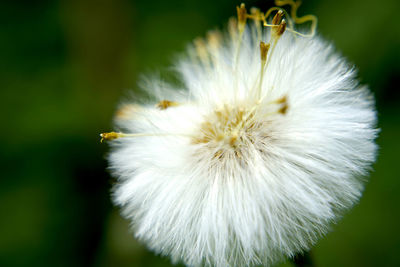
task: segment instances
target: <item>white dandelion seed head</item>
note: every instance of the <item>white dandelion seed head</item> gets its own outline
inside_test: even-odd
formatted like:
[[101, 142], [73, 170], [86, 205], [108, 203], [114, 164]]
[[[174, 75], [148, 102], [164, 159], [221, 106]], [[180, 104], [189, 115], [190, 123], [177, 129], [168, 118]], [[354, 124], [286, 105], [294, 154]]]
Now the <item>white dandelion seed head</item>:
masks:
[[[213, 31], [206, 41], [198, 39], [189, 50], [189, 55], [177, 64], [184, 90], [173, 90], [159, 82], [150, 80], [148, 87], [160, 102], [156, 105], [125, 105], [117, 114], [116, 125], [126, 133], [113, 133], [105, 139], [119, 138], [112, 142], [112, 150], [109, 157], [111, 170], [118, 179], [113, 195], [114, 202], [121, 207], [123, 215], [131, 220], [135, 236], [155, 252], [170, 256], [174, 262], [182, 261], [187, 265], [237, 266], [268, 265], [286, 256], [290, 257], [309, 248], [345, 210], [351, 207], [361, 196], [363, 181], [360, 177], [365, 176], [376, 155], [376, 115], [373, 98], [365, 87], [358, 84], [354, 71], [344, 59], [334, 52], [332, 46], [317, 36], [310, 38], [299, 37], [289, 31], [276, 36], [277, 27], [264, 28], [261, 35], [258, 27], [250, 22], [242, 32], [235, 30], [228, 36]], [[260, 61], [260, 41], [270, 41], [270, 47], [261, 48]]]

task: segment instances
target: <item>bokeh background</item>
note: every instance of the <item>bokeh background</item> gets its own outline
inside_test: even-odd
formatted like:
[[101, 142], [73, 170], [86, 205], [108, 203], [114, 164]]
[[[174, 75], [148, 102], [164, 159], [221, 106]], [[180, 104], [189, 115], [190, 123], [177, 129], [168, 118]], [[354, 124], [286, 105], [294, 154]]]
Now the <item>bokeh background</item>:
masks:
[[[1, 120], [0, 141], [0, 266], [171, 266], [168, 259], [154, 255], [132, 237], [127, 221], [120, 217], [118, 209], [111, 205], [110, 191], [113, 181], [106, 169], [105, 157], [109, 145], [100, 143], [99, 133], [111, 130], [112, 117], [118, 103], [125, 97], [135, 98], [138, 94], [137, 82], [141, 74], [156, 72], [163, 76], [176, 55], [184, 50], [188, 42], [212, 29], [224, 27], [229, 17], [235, 15], [235, 6], [241, 2], [229, 0], [216, 1], [152, 0], [147, 1], [121, 0], [29, 0], [23, 1], [0, 1], [0, 112]], [[319, 18], [318, 30], [325, 38], [333, 42], [339, 51], [358, 67], [360, 80], [369, 85], [376, 97], [381, 133], [378, 141], [380, 148], [379, 156], [362, 199], [311, 252], [316, 266], [399, 266], [400, 240], [400, 174], [399, 167], [400, 137], [399, 50], [400, 46], [399, 1], [347, 0], [323, 1], [305, 0], [298, 14], [316, 14]], [[272, 0], [245, 1], [248, 7], [257, 6], [265, 11], [274, 4]], [[288, 261], [281, 266], [291, 266]]]

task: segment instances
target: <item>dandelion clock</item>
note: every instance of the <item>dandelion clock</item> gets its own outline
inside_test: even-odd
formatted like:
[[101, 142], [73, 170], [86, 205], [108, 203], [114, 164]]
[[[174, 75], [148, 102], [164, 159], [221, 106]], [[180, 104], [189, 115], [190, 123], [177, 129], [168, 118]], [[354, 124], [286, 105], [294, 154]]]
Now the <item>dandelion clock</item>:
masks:
[[[376, 157], [376, 115], [373, 98], [366, 87], [358, 84], [354, 68], [334, 51], [334, 47], [316, 34], [316, 18], [311, 15], [297, 18], [296, 13], [299, 3], [288, 0], [276, 0], [276, 6], [265, 13], [253, 8], [249, 12], [243, 4], [237, 8], [237, 19], [230, 20], [226, 32], [211, 31], [204, 39], [196, 39], [189, 48], [186, 56], [174, 64], [181, 81], [179, 88], [151, 79], [145, 88], [155, 98], [153, 103], [122, 105], [116, 114], [115, 123], [116, 131], [101, 134], [102, 138], [110, 141], [109, 166], [117, 181], [112, 194], [113, 202], [121, 208], [122, 215], [130, 221], [135, 237], [156, 253], [169, 256], [174, 263], [181, 262], [188, 266], [269, 266], [283, 259], [308, 250], [346, 210], [359, 200], [363, 189], [363, 179]], [[297, 25], [307, 22], [312, 27], [305, 32], [296, 31]], [[289, 4], [290, 14], [280, 7]]]

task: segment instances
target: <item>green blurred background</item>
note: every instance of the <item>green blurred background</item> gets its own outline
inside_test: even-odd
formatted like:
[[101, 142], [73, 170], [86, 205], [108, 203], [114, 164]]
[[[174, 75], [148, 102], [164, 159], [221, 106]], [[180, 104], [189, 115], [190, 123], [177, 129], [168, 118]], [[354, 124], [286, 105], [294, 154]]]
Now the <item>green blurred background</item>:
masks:
[[[105, 156], [109, 146], [99, 143], [99, 133], [111, 130], [111, 120], [117, 104], [124, 96], [137, 95], [137, 81], [141, 73], [166, 72], [175, 55], [183, 51], [188, 42], [212, 29], [224, 27], [229, 17], [235, 14], [238, 1], [226, 0], [181, 1], [79, 0], [0, 1], [0, 108], [2, 120], [0, 159], [1, 168], [0, 189], [0, 266], [170, 266], [169, 260], [154, 255], [132, 237], [128, 224], [111, 204], [109, 193], [113, 181], [106, 170]], [[378, 142], [380, 146], [379, 156], [362, 199], [311, 252], [317, 266], [399, 266], [400, 246], [400, 173], [398, 167], [400, 147], [400, 117], [399, 70], [400, 26], [397, 13], [400, 9], [399, 0], [374, 1], [370, 0], [341, 0], [329, 1], [305, 0], [299, 14], [313, 13], [319, 17], [319, 33], [334, 43], [339, 51], [358, 66], [361, 81], [369, 85], [376, 96], [381, 132]], [[271, 0], [258, 1], [245, 1], [248, 7], [257, 6], [265, 11], [274, 4]]]

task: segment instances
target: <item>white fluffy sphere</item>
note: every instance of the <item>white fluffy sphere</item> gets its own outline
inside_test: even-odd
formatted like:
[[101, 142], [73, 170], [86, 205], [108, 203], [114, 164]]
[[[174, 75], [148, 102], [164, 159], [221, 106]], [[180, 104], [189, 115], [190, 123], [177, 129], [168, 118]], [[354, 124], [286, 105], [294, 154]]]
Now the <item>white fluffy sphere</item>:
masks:
[[[177, 65], [178, 74], [182, 79], [182, 90], [173, 90], [162, 83], [150, 80], [149, 89], [158, 99], [160, 104], [126, 105], [116, 118], [117, 127], [127, 134], [113, 141], [109, 159], [112, 172], [119, 179], [113, 193], [114, 202], [121, 207], [123, 215], [131, 220], [135, 236], [155, 252], [170, 256], [174, 262], [181, 261], [188, 265], [235, 266], [268, 265], [286, 256], [290, 257], [309, 248], [345, 210], [351, 207], [361, 196], [364, 176], [375, 158], [377, 148], [374, 141], [377, 134], [374, 101], [368, 90], [356, 82], [354, 69], [325, 42], [320, 37], [304, 38], [287, 31], [280, 37], [275, 46], [270, 31], [265, 31], [261, 37], [257, 35], [255, 26], [249, 26], [243, 33], [242, 40], [238, 41], [238, 33], [220, 38], [218, 33], [213, 32], [207, 42], [200, 41]], [[272, 41], [265, 67], [260, 59], [259, 39]]]

